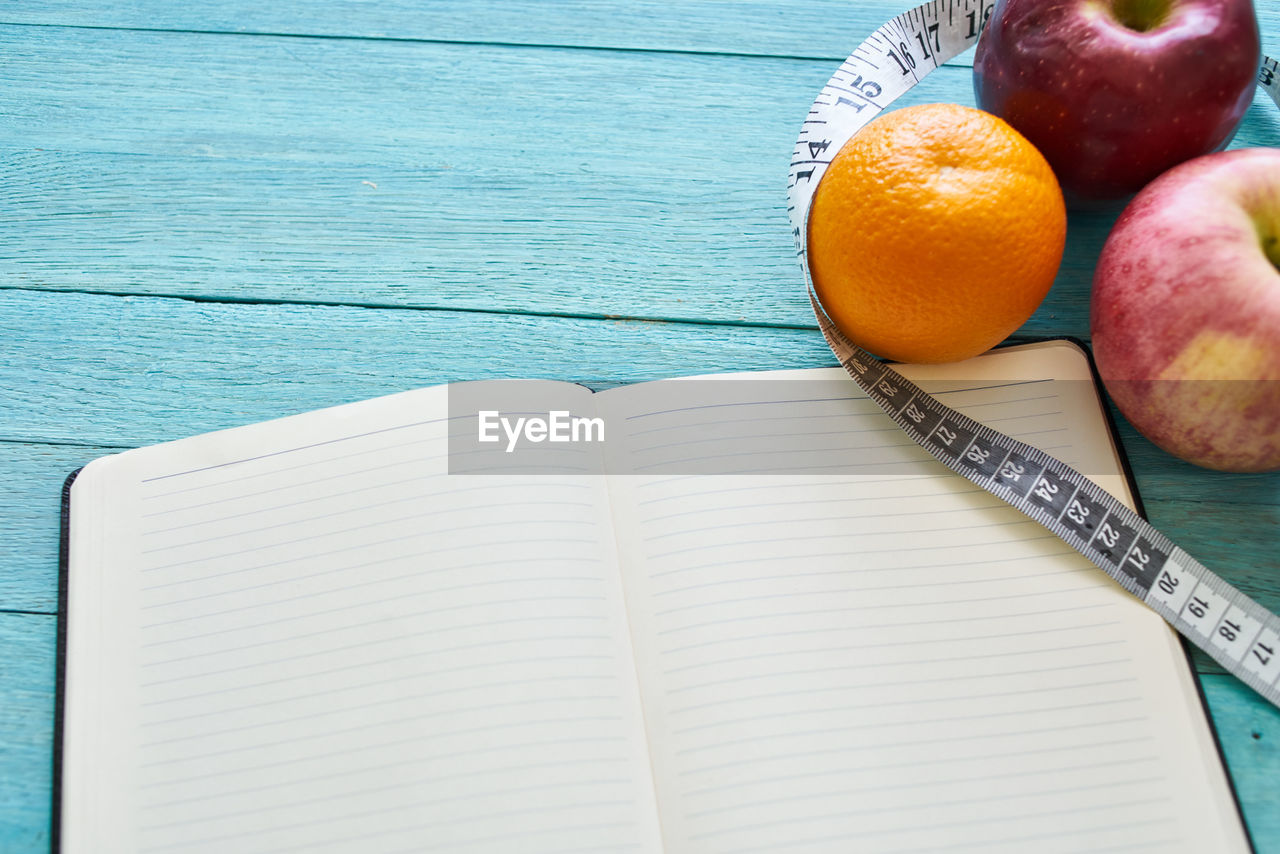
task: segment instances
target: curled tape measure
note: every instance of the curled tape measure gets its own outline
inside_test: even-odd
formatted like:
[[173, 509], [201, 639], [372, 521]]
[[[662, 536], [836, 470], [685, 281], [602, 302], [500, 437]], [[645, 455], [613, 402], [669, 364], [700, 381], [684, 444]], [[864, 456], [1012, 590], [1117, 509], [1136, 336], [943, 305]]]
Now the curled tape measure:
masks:
[[[933, 0], [892, 19], [856, 48], [823, 88], [806, 119], [793, 154], [788, 187], [789, 216], [814, 311], [828, 344], [852, 378], [907, 434], [945, 466], [1035, 519], [1113, 578], [1234, 675], [1280, 707], [1280, 618], [1221, 579], [1083, 474], [1039, 450], [985, 426], [945, 406], [849, 340], [830, 322], [816, 299], [806, 257], [807, 217], [815, 189], [824, 171], [846, 141], [928, 73], [976, 43], [994, 5], [993, 0]], [[1280, 106], [1280, 70], [1275, 59], [1264, 58], [1257, 82]]]

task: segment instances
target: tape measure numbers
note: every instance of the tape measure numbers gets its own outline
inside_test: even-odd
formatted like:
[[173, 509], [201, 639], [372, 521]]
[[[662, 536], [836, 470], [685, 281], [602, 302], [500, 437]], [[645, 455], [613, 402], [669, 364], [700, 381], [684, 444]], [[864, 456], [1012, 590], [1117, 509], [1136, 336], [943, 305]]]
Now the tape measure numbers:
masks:
[[[827, 342], [850, 376], [911, 438], [950, 469], [1038, 521], [1135, 595], [1217, 662], [1280, 708], [1280, 618], [1217, 576], [1089, 478], [1044, 452], [985, 426], [937, 401], [891, 368], [849, 341], [826, 316], [815, 296], [806, 258], [807, 218], [815, 189], [825, 170], [845, 142], [928, 73], [975, 44], [994, 6], [993, 0], [933, 0], [890, 20], [857, 47], [822, 89], [803, 124], [789, 171], [788, 210], [813, 309]], [[1275, 59], [1264, 58], [1257, 81], [1280, 106], [1280, 70]]]
[[1259, 86], [1263, 88], [1275, 103], [1280, 108], [1280, 67], [1275, 59], [1268, 57], [1264, 57], [1259, 70], [1258, 81]]

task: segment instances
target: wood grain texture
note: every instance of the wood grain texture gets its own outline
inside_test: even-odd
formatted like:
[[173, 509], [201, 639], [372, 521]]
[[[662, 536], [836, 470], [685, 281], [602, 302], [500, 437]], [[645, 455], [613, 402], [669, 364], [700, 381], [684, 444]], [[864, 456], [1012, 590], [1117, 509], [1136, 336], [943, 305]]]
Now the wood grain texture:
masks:
[[63, 482], [69, 474], [89, 461], [117, 450], [105, 447], [66, 446], [0, 442], [0, 472], [7, 487], [0, 493], [0, 516], [5, 522], [0, 537], [0, 609], [52, 613], [57, 609], [59, 526]]
[[56, 621], [53, 616], [0, 613], [0, 719], [0, 850], [10, 854], [47, 851], [50, 843], [49, 831], [51, 803]]
[[472, 0], [373, 3], [354, 0], [316, 4], [258, 4], [237, 0], [185, 8], [157, 0], [120, 5], [58, 0], [51, 2], [10, 2], [0, 14], [0, 22], [33, 24], [402, 39], [518, 45], [545, 45], [634, 50], [764, 55], [842, 60], [865, 36], [910, 5], [884, 0], [851, 3], [838, 0], [816, 0], [802, 4], [761, 3], [754, 0], [682, 0], [678, 4], [647, 0], [623, 4], [577, 0], [510, 0], [478, 4]]
[[[783, 197], [786, 158], [812, 98], [848, 49], [907, 2], [708, 0], [607, 2], [350, 0], [316, 3], [12, 0], [0, 8], [0, 468], [5, 533], [0, 536], [0, 851], [42, 851], [48, 846], [55, 619], [4, 610], [52, 611], [56, 595], [57, 497], [66, 473], [99, 453], [439, 382], [501, 376], [539, 376], [605, 385], [691, 373], [827, 365], [832, 359], [812, 325], [791, 254]], [[1223, 476], [1178, 463], [1120, 424], [1151, 519], [1176, 540], [1271, 608], [1280, 607], [1280, 568], [1273, 541], [1280, 526], [1280, 476]], [[1259, 853], [1280, 852], [1280, 714], [1201, 656], [1202, 679]], [[1073, 216], [1064, 271], [1026, 332], [1087, 336], [1088, 279], [1114, 213]], [[931, 77], [903, 103], [943, 100], [973, 103], [966, 57]], [[1280, 145], [1280, 112], [1259, 98], [1234, 145]], [[1266, 48], [1280, 54], [1280, 2], [1258, 3]], [[688, 319], [678, 324], [607, 318]]]
[[[281, 300], [812, 326], [785, 217], [784, 178], [798, 123], [832, 68], [827, 63], [753, 58], [44, 28], [0, 28], [0, 173], [0, 282], [3, 286], [241, 300]], [[1114, 216], [1073, 216], [1065, 259], [1054, 289], [1023, 332], [1088, 335], [1087, 303], [1094, 261]], [[942, 69], [909, 94], [903, 103], [945, 100], [973, 103], [968, 70]], [[1280, 117], [1259, 107], [1252, 110], [1236, 144], [1280, 144]]]
[[1201, 682], [1229, 771], [1258, 854], [1273, 854], [1280, 851], [1280, 788], [1275, 784], [1280, 778], [1280, 710], [1268, 704], [1258, 702], [1251, 690], [1233, 677], [1225, 675], [1201, 676]]
[[730, 326], [591, 320], [477, 313], [363, 309], [341, 306], [233, 305], [150, 298], [117, 298], [95, 295], [0, 291], [0, 339], [5, 342], [7, 359], [0, 360], [0, 439], [135, 446], [447, 381], [504, 377], [552, 378], [598, 387], [685, 374], [831, 365], [834, 360], [817, 330], [783, 330]]
[[[345, 0], [313, 4], [289, 3], [256, 3], [251, 0], [220, 0], [198, 4], [175, 4], [160, 0], [135, 0], [127, 4], [72, 0], [10, 0], [0, 14], [0, 21], [44, 24], [382, 38], [396, 38], [533, 45], [566, 45], [644, 50], [668, 50], [801, 57], [842, 60], [872, 29], [915, 4], [910, 0], [809, 0], [803, 3], [774, 3], [755, 0], [636, 0], [623, 4], [586, 0], [436, 0], [432, 2]], [[1280, 11], [1273, 2], [1256, 3], [1265, 44], [1275, 49], [1280, 43]]]

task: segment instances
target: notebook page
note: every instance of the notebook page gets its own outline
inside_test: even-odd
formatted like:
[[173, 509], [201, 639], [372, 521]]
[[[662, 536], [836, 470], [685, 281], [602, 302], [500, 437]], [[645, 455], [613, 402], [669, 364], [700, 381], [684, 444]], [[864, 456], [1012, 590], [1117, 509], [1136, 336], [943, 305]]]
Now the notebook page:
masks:
[[[63, 851], [269, 852], [415, 851], [429, 845], [455, 851], [657, 850], [661, 844], [603, 480], [597, 476], [491, 477], [446, 474], [447, 392], [440, 387], [138, 451], [93, 463], [75, 484], [64, 778]], [[548, 406], [574, 410], [592, 405], [588, 390], [548, 383], [537, 394]]]
[[[612, 497], [668, 851], [1216, 851], [1247, 850], [1181, 651], [1164, 623], [1042, 528], [926, 457], [838, 370], [780, 375], [796, 381], [827, 376], [832, 390], [782, 402], [784, 389], [747, 377], [737, 399], [731, 383], [709, 382], [703, 392], [686, 395], [654, 384], [602, 394], [601, 409], [633, 427], [626, 451], [638, 470], [658, 473], [612, 479]], [[1051, 346], [984, 358], [981, 364], [922, 372], [964, 378], [978, 390], [943, 394], [946, 403], [1068, 461], [1116, 491], [1124, 486], [1079, 351]], [[740, 475], [680, 475], [680, 455], [717, 456]], [[1044, 383], [1018, 381], [1018, 370], [1027, 378], [1074, 377], [1049, 394]], [[808, 474], [803, 462], [811, 449], [832, 474]]]

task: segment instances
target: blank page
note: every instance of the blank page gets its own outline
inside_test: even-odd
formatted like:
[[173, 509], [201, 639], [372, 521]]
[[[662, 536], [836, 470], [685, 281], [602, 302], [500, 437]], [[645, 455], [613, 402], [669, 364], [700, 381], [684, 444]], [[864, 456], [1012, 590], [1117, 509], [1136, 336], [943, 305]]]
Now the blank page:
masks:
[[[610, 486], [668, 851], [1215, 851], [1248, 850], [1181, 649], [1163, 622], [1038, 524], [925, 457], [840, 370], [765, 375], [650, 384], [602, 393], [601, 409], [630, 432], [613, 465], [656, 474], [615, 477]], [[1068, 345], [1048, 345], [1017, 353], [1004, 351], [963, 365], [909, 372], [913, 379], [951, 379], [943, 402], [1093, 473], [1103, 486], [1127, 496], [1082, 353]], [[680, 474], [681, 461], [713, 458], [727, 475]]]
[[[132, 452], [92, 463], [74, 484], [62, 826], [64, 851], [269, 852], [379, 851], [656, 850], [659, 844], [654, 798], [603, 480], [592, 476], [495, 477], [446, 475], [447, 391], [440, 387]], [[589, 391], [548, 383], [540, 395], [552, 409], [590, 406]]]

